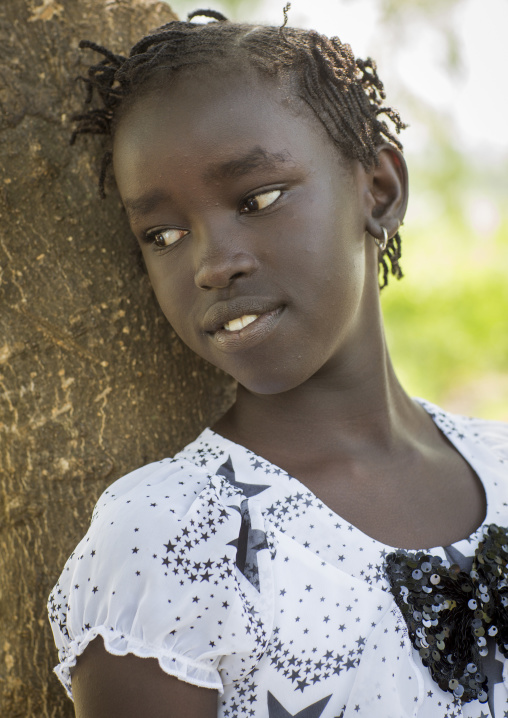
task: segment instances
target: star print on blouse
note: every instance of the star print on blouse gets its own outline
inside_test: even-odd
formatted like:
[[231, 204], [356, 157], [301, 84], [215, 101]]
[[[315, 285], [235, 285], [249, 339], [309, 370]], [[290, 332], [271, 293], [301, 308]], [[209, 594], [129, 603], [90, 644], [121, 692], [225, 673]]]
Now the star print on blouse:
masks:
[[225, 477], [230, 484], [230, 485], [239, 490], [245, 497], [249, 498], [257, 495], [270, 487], [270, 485], [248, 484], [250, 483], [237, 482], [234, 468], [233, 467], [231, 456], [229, 456], [226, 462], [216, 470], [216, 474]]
[[243, 500], [241, 506], [241, 513], [242, 521], [238, 538], [229, 542], [228, 545], [234, 546], [237, 550], [236, 565], [239, 570], [245, 577], [256, 589], [259, 593], [260, 586], [257, 554], [259, 551], [269, 547], [266, 533], [258, 529], [252, 529], [249, 509], [248, 500]]
[[297, 713], [293, 714], [286, 710], [278, 700], [269, 691], [267, 697], [269, 716], [269, 718], [320, 718], [324, 709], [332, 696], [330, 695], [304, 708]]
[[240, 507], [233, 505], [227, 507], [239, 512], [241, 516], [241, 525], [238, 537], [227, 543], [237, 549], [236, 566], [245, 577], [259, 592], [260, 586], [257, 555], [259, 551], [269, 547], [266, 533], [259, 529], [253, 529], [251, 519], [248, 498], [256, 496], [270, 487], [269, 485], [248, 484], [236, 481], [236, 473], [229, 455], [227, 461], [219, 467], [216, 473], [226, 479], [230, 486], [238, 491], [247, 498], [242, 501]]

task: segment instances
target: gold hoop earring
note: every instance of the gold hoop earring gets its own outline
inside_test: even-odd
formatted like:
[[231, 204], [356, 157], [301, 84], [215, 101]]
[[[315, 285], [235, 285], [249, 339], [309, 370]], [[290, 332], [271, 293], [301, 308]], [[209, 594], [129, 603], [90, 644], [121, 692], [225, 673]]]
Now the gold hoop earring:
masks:
[[385, 227], [381, 225], [380, 226], [382, 231], [383, 237], [382, 241], [374, 236], [373, 237], [374, 241], [381, 251], [385, 251], [388, 241], [388, 233]]

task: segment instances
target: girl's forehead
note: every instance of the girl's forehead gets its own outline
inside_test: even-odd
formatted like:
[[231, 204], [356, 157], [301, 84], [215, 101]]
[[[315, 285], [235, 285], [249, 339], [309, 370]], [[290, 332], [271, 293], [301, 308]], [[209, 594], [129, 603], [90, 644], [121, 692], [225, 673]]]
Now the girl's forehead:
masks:
[[215, 67], [179, 72], [167, 82], [160, 82], [132, 101], [117, 125], [114, 141], [114, 154], [126, 145], [152, 144], [157, 141], [169, 141], [172, 134], [177, 142], [197, 145], [207, 145], [211, 142], [248, 142], [250, 137], [268, 142], [289, 140], [297, 127], [300, 134], [305, 133], [317, 134], [329, 141], [328, 136], [314, 114], [292, 90], [289, 81], [285, 78], [268, 77], [248, 66], [235, 69], [228, 68], [219, 73]]

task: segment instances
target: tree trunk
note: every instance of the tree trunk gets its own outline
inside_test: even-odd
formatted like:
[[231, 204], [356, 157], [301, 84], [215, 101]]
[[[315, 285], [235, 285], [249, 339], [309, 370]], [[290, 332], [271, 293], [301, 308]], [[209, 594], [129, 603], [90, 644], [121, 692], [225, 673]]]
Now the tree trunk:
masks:
[[96, 499], [110, 482], [138, 466], [174, 453], [223, 412], [232, 397], [232, 381], [193, 355], [172, 333], [154, 300], [113, 185], [105, 201], [98, 200], [97, 175], [102, 149], [96, 138], [80, 137], [75, 148], [69, 148], [69, 117], [80, 108], [81, 88], [73, 79], [86, 71], [78, 44], [83, 37], [125, 53], [141, 35], [174, 17], [167, 5], [149, 0], [45, 0], [0, 0], [0, 491], [3, 504], [0, 516], [0, 716], [7, 718], [73, 716], [73, 708], [51, 671], [57, 658], [46, 614], [46, 598], [67, 557], [85, 531]]

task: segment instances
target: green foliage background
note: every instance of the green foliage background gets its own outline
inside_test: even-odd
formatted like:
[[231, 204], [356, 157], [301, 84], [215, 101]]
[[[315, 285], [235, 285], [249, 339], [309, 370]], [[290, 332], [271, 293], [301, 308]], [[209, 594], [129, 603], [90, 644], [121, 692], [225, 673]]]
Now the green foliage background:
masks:
[[[508, 194], [508, 155], [493, 165], [478, 155], [474, 157], [458, 144], [450, 118], [429, 107], [407, 87], [389, 87], [389, 98], [411, 124], [416, 121], [426, 128], [428, 134], [424, 151], [407, 155], [411, 189], [410, 207], [402, 233], [404, 279], [398, 283], [393, 279], [382, 294], [388, 342], [395, 367], [403, 384], [409, 392], [461, 413], [508, 421]], [[444, 47], [442, 71], [452, 77], [461, 72], [461, 48], [454, 27], [453, 14], [462, 0], [379, 0], [376, 6], [381, 12], [378, 33], [382, 58], [374, 47], [372, 53], [380, 63], [383, 79], [385, 72], [382, 54], [403, 41], [410, 23], [429, 24], [440, 33]], [[232, 19], [263, 22], [263, 0], [220, 0], [212, 5]], [[171, 5], [181, 17], [197, 6], [192, 2], [177, 0]], [[474, 214], [483, 207], [491, 219], [486, 222], [474, 222]]]
[[[508, 420], [508, 213], [505, 202], [508, 167], [502, 167], [497, 185], [494, 174], [489, 177], [470, 165], [448, 145], [439, 149], [438, 157], [432, 163], [428, 157], [412, 170], [413, 194], [425, 196], [427, 222], [409, 218], [403, 233], [404, 279], [383, 290], [382, 301], [385, 315], [388, 340], [394, 362], [402, 382], [410, 392], [466, 414]], [[496, 222], [482, 234], [471, 226], [468, 202], [479, 202], [485, 195]]]
[[[382, 294], [388, 342], [396, 369], [403, 384], [411, 394], [421, 396], [460, 413], [508, 421], [508, 202], [508, 155], [493, 157], [491, 153], [466, 149], [458, 139], [452, 118], [429, 107], [407, 87], [397, 89], [395, 103], [412, 124], [417, 122], [428, 130], [424, 151], [407, 153], [411, 189], [409, 209], [403, 233], [403, 267], [406, 277], [400, 282], [393, 282]], [[463, 69], [460, 43], [454, 24], [454, 12], [464, 6], [463, 0], [378, 0], [382, 10], [382, 31], [385, 35], [385, 45], [403, 41], [406, 26], [416, 22], [423, 28], [427, 22], [440, 33], [444, 48], [441, 70], [450, 78], [459, 80]], [[477, 52], [476, 62], [485, 62], [485, 58]], [[473, 94], [471, 103], [478, 102]]]

